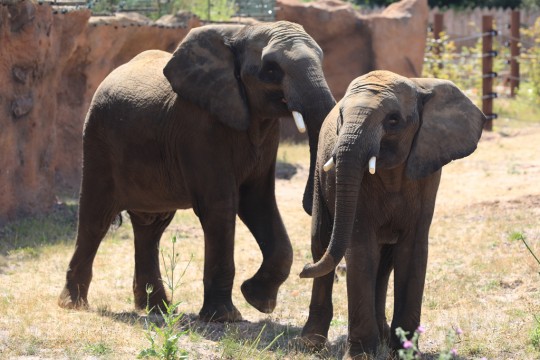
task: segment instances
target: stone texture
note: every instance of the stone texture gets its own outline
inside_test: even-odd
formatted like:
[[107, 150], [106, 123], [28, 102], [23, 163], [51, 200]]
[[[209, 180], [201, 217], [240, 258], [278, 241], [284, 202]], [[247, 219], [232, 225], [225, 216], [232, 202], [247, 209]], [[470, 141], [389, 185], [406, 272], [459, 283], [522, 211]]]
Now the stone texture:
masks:
[[350, 3], [333, 0], [322, 0], [306, 3], [295, 0], [278, 0], [277, 5], [279, 9], [276, 13], [277, 19], [298, 22], [316, 40], [323, 50], [325, 55], [323, 66], [328, 83], [336, 98], [340, 99], [344, 94], [349, 83], [355, 78], [370, 71], [378, 69], [390, 70], [408, 77], [420, 76], [422, 68], [428, 21], [428, 5], [426, 0], [403, 0], [388, 7], [380, 14], [372, 15], [363, 15], [354, 9]]
[[0, 134], [0, 224], [20, 216], [51, 210], [57, 201], [55, 196], [60, 192], [77, 195], [80, 180], [81, 134], [85, 115], [93, 94], [98, 85], [111, 70], [127, 61], [140, 52], [151, 48], [172, 51], [190, 28], [199, 25], [197, 18], [189, 18], [184, 24], [180, 19], [172, 26], [158, 25], [138, 14], [124, 14], [107, 18], [91, 17], [89, 10], [57, 11], [48, 4], [39, 5], [30, 1], [12, 1], [3, 3], [0, 8]]
[[[403, 0], [388, 7], [380, 14], [364, 15], [354, 9], [350, 3], [334, 0], [322, 0], [306, 3], [296, 0], [277, 0], [278, 11], [276, 13], [277, 20], [286, 20], [299, 23], [314, 38], [324, 51], [323, 69], [329, 86], [337, 100], [341, 99], [351, 81], [355, 78], [370, 71], [378, 69], [390, 70], [408, 77], [417, 77], [421, 75], [427, 33], [428, 15], [428, 5], [426, 0]], [[307, 136], [298, 133], [290, 119], [284, 119], [282, 125], [281, 138], [293, 141], [304, 141]]]

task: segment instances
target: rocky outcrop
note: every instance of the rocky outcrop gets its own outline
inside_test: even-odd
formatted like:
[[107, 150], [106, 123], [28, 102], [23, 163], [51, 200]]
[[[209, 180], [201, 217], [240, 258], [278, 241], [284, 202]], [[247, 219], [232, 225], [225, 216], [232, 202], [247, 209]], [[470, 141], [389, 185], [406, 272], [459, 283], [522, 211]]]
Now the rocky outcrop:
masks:
[[322, 0], [306, 3], [296, 0], [277, 0], [279, 11], [275, 12], [278, 19], [296, 22], [303, 25], [305, 29], [318, 43], [324, 51], [324, 71], [329, 85], [338, 100], [343, 96], [349, 83], [355, 78], [372, 70], [380, 69], [389, 70], [410, 77], [417, 77], [421, 74], [427, 33], [428, 15], [428, 5], [426, 0], [403, 0], [388, 7], [380, 14], [372, 15], [363, 15], [354, 9], [350, 3], [334, 0]]
[[[364, 15], [354, 9], [350, 3], [334, 0], [322, 0], [306, 3], [296, 0], [277, 0], [278, 10], [276, 16], [278, 20], [286, 20], [300, 23], [323, 49], [324, 55], [323, 67], [328, 84], [337, 100], [343, 96], [349, 83], [355, 78], [370, 71], [378, 69], [389, 70], [408, 77], [417, 77], [421, 75], [427, 33], [428, 13], [428, 5], [426, 0], [403, 0], [388, 7], [380, 14]], [[281, 138], [293, 141], [304, 141], [306, 136], [297, 132], [292, 121], [282, 121]]]
[[168, 19], [166, 24], [157, 24], [139, 15], [124, 15], [104, 18], [92, 17], [88, 10], [65, 11], [46, 4], [41, 5], [28, 1], [2, 2], [0, 9], [0, 105], [0, 224], [21, 215], [46, 211], [54, 205], [58, 188], [68, 189], [73, 194], [77, 193], [80, 176], [81, 134], [85, 114], [94, 91], [106, 75], [113, 69], [142, 51], [151, 48], [172, 51], [191, 27], [200, 25], [197, 19]]

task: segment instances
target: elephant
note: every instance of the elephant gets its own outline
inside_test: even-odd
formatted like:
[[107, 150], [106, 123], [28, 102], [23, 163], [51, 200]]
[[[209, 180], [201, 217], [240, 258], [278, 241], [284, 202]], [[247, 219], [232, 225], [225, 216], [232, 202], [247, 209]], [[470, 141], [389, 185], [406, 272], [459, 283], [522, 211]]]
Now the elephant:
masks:
[[[110, 73], [96, 90], [86, 117], [83, 132], [83, 161], [76, 244], [66, 275], [66, 282], [57, 302], [62, 308], [88, 309], [88, 291], [92, 276], [92, 265], [99, 245], [111, 224], [123, 210], [128, 212], [133, 227], [135, 251], [135, 266], [133, 286], [135, 308], [161, 308], [168, 299], [161, 278], [159, 263], [159, 245], [161, 236], [178, 209], [193, 209], [204, 232], [204, 301], [198, 317], [204, 321], [232, 322], [242, 320], [242, 316], [231, 300], [235, 273], [234, 256], [235, 219], [237, 214], [253, 235], [263, 255], [262, 264], [256, 273], [242, 284], [241, 290], [248, 303], [263, 313], [271, 313], [276, 306], [278, 289], [289, 275], [293, 257], [292, 246], [277, 207], [275, 195], [275, 170], [280, 128], [279, 119], [293, 114], [301, 131], [307, 127], [310, 155], [310, 168], [302, 206], [310, 213], [312, 207], [313, 177], [319, 133], [323, 120], [336, 103], [326, 82], [322, 68], [322, 50], [300, 25], [284, 21], [249, 25], [209, 25], [192, 29], [172, 54], [158, 50], [146, 50]], [[153, 289], [148, 297], [146, 292], [148, 285]]]
[[[301, 340], [312, 346], [319, 347], [325, 343], [333, 313], [332, 290], [336, 265], [345, 257], [349, 324], [345, 359], [358, 358], [369, 358], [375, 354], [379, 345], [386, 343], [395, 351], [402, 346], [394, 331], [399, 327], [412, 334], [419, 327], [428, 253], [428, 239], [442, 167], [453, 160], [468, 156], [476, 149], [486, 117], [451, 81], [425, 78], [407, 78], [388, 71], [378, 70], [354, 79], [349, 86], [345, 95], [336, 105], [326, 118], [321, 129], [315, 171], [311, 234], [311, 251], [315, 263], [306, 265], [300, 274], [300, 278], [314, 278], [308, 318], [302, 330]], [[385, 306], [389, 277], [394, 270], [394, 306], [391, 327], [386, 323]]]

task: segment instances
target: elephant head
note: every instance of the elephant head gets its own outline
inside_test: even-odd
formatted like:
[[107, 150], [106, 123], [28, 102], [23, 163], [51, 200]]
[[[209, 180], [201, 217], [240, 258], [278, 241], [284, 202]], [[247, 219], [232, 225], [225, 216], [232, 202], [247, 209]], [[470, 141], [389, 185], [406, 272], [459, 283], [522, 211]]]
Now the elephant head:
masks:
[[[436, 172], [449, 162], [469, 155], [475, 150], [482, 132], [485, 116], [452, 82], [438, 79], [409, 79], [387, 71], [374, 71], [356, 79], [351, 83], [345, 95], [325, 121], [337, 121], [337, 135], [334, 142], [325, 145], [332, 147], [330, 160], [319, 157], [317, 166], [329, 172], [335, 161], [335, 213], [331, 238], [327, 250], [317, 263], [305, 265], [300, 277], [319, 277], [331, 272], [344, 256], [353, 227], [362, 181], [367, 171], [373, 174], [393, 169], [402, 169], [404, 176], [411, 180], [420, 179]], [[325, 134], [320, 137], [322, 142], [326, 141]]]
[[193, 29], [181, 43], [164, 69], [164, 74], [177, 94], [181, 97], [205, 109], [224, 124], [239, 131], [246, 131], [252, 122], [264, 119], [276, 119], [293, 114], [300, 131], [305, 131], [303, 119], [308, 130], [310, 151], [310, 171], [303, 202], [305, 211], [311, 213], [313, 186], [313, 173], [315, 165], [317, 144], [320, 128], [324, 119], [335, 103], [324, 77], [322, 69], [322, 51], [318, 45], [299, 25], [283, 21], [272, 23], [265, 23], [248, 26], [234, 25], [211, 25]]

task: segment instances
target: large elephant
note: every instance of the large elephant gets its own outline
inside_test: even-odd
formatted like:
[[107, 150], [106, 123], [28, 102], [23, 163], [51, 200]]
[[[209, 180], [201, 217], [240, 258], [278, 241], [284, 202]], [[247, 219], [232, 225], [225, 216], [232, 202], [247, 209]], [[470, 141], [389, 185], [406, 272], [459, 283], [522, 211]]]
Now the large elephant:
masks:
[[308, 132], [311, 157], [310, 173], [304, 196], [304, 209], [311, 211], [314, 169], [319, 131], [325, 117], [335, 104], [322, 72], [322, 50], [300, 25], [287, 22], [247, 25], [211, 25], [192, 30], [172, 54], [161, 51], [146, 51], [112, 72], [97, 89], [86, 118], [83, 137], [83, 168], [76, 247], [67, 272], [65, 286], [59, 298], [59, 305], [66, 308], [88, 307], [87, 295], [92, 275], [92, 264], [99, 245], [114, 218], [123, 210], [128, 210], [133, 227], [135, 247], [135, 269], [133, 287], [136, 308], [144, 308], [147, 304], [146, 286], [151, 284], [153, 291], [149, 297], [149, 306], [160, 306], [167, 298], [161, 279], [158, 256], [160, 237], [178, 209], [193, 208], [203, 228], [205, 252], [204, 275], [204, 302], [199, 315], [202, 320], [237, 321], [242, 319], [231, 298], [235, 270], [233, 254], [236, 214], [240, 217], [254, 236], [263, 256], [262, 264], [254, 276], [243, 283], [241, 289], [246, 300], [261, 312], [270, 313], [275, 309], [278, 289], [288, 276], [292, 262], [292, 248], [277, 207], [275, 197], [275, 167], [279, 136], [279, 118], [293, 114], [300, 123], [304, 117]]
[[[325, 120], [321, 130], [315, 174], [312, 226], [312, 256], [317, 263], [306, 266], [299, 276], [314, 278], [309, 316], [301, 335], [306, 342], [319, 346], [325, 343], [332, 315], [332, 290], [335, 267], [345, 255], [347, 270], [348, 318], [348, 349], [344, 358], [367, 357], [375, 352], [380, 341], [387, 341], [394, 350], [401, 345], [394, 332], [399, 326], [412, 334], [419, 325], [428, 251], [428, 238], [442, 166], [453, 160], [467, 156], [475, 150], [483, 128], [485, 116], [452, 82], [435, 79], [409, 79], [387, 71], [374, 71], [356, 79], [350, 84], [345, 96], [334, 108]], [[389, 277], [394, 269], [395, 295], [391, 332], [385, 317], [385, 303]]]

